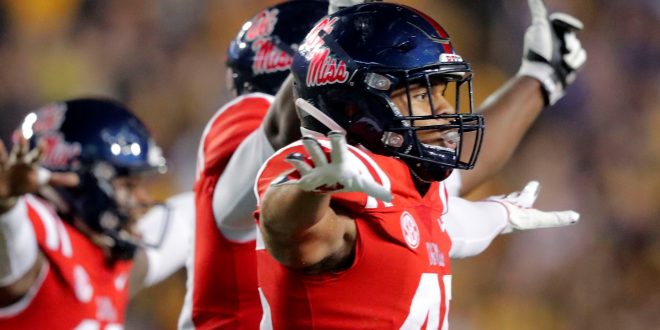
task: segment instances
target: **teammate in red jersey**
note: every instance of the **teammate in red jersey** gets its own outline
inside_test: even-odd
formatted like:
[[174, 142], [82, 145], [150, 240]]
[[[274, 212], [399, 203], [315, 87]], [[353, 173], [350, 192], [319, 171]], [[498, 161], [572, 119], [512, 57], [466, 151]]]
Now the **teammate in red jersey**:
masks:
[[[302, 141], [277, 152], [263, 167], [257, 179], [256, 188], [261, 204], [257, 217], [263, 237], [257, 244], [259, 282], [264, 314], [262, 328], [431, 328], [446, 328], [451, 279], [449, 263], [451, 241], [441, 214], [447, 210], [446, 191], [437, 181], [442, 181], [455, 169], [472, 169], [482, 140], [483, 119], [472, 113], [471, 98], [461, 98], [461, 91], [471, 92], [471, 68], [454, 50], [444, 29], [424, 14], [407, 7], [390, 4], [367, 4], [346, 9], [324, 19], [307, 36], [292, 64], [302, 125], [307, 135]], [[578, 220], [575, 212], [529, 213], [511, 202], [513, 198], [503, 202], [506, 208], [524, 213], [527, 219], [544, 214], [521, 227], [517, 214], [508, 218], [508, 228], [523, 229], [570, 224]], [[541, 110], [544, 94], [554, 103], [552, 92], [524, 73], [509, 84], [530, 92], [524, 95]], [[533, 185], [520, 195], [528, 198], [535, 190]], [[468, 111], [462, 112], [458, 100], [468, 103]], [[347, 147], [345, 137], [358, 148]], [[330, 142], [318, 136], [329, 133]], [[544, 7], [543, 20], [549, 26]], [[556, 78], [562, 80], [562, 91], [566, 75]]]
[[[143, 253], [139, 248], [141, 241], [135, 234], [135, 222], [152, 202], [140, 182], [143, 175], [164, 168], [164, 160], [143, 124], [124, 106], [113, 101], [96, 99], [77, 99], [46, 106], [28, 115], [15, 135], [17, 140], [8, 156], [4, 144], [0, 144], [0, 248], [3, 252], [0, 258], [0, 329], [122, 329], [129, 292], [129, 282], [138, 283], [143, 279], [134, 272], [133, 261], [134, 255]], [[30, 150], [38, 142], [41, 146]], [[146, 269], [145, 264], [135, 268]]]
[[[251, 215], [257, 202], [251, 190], [256, 173], [262, 162], [274, 152], [272, 145], [280, 147], [275, 140], [268, 141], [265, 129], [259, 129], [268, 110], [272, 107], [272, 114], [286, 112], [295, 117], [292, 98], [288, 92], [275, 101], [274, 96], [288, 75], [293, 53], [306, 34], [316, 22], [327, 13], [328, 1], [286, 1], [263, 10], [245, 24], [228, 50], [228, 76], [238, 97], [221, 108], [211, 119], [204, 130], [199, 146], [196, 181], [194, 186], [196, 215], [193, 259], [188, 265], [187, 292], [179, 324], [180, 328], [193, 329], [256, 329], [262, 315], [257, 290], [255, 244], [255, 225]], [[240, 170], [230, 175], [222, 175], [230, 160], [243, 162]], [[245, 140], [250, 146], [248, 152], [234, 155], [237, 148]], [[282, 132], [297, 131], [278, 124]]]

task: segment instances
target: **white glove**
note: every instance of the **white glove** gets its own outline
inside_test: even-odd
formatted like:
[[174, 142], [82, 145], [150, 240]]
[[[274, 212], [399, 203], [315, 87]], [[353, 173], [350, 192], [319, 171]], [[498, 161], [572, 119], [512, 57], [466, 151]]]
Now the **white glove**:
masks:
[[578, 222], [580, 214], [571, 210], [565, 211], [545, 212], [532, 208], [540, 190], [540, 186], [538, 181], [530, 181], [521, 192], [515, 192], [505, 196], [492, 196], [487, 200], [500, 203], [505, 207], [508, 213], [508, 223], [501, 233], [509, 233], [515, 230], [525, 230], [565, 226], [574, 224]]
[[319, 141], [310, 136], [303, 136], [302, 141], [314, 164], [314, 168], [306, 163], [302, 154], [298, 153], [293, 153], [287, 156], [286, 161], [292, 164], [301, 175], [299, 180], [287, 181], [280, 184], [296, 184], [304, 191], [324, 193], [353, 192], [363, 192], [368, 195], [389, 203], [392, 199], [391, 192], [376, 182], [369, 173], [364, 173], [356, 166], [352, 166], [349, 161], [350, 156], [345, 137], [342, 133], [333, 131], [328, 134], [331, 142], [331, 159], [329, 163]]
[[585, 64], [587, 57], [586, 52], [577, 38], [575, 32], [583, 28], [583, 23], [571, 15], [560, 13], [554, 13], [549, 16], [542, 0], [528, 0], [529, 7], [532, 15], [532, 24], [525, 33], [522, 64], [517, 74], [523, 76], [530, 76], [539, 80], [543, 86], [546, 98], [546, 104], [553, 105], [565, 94], [565, 88], [575, 80], [577, 71]]
[[355, 5], [365, 3], [371, 2], [382, 1], [383, 0], [330, 0], [329, 2], [328, 15], [330, 15], [341, 9]]

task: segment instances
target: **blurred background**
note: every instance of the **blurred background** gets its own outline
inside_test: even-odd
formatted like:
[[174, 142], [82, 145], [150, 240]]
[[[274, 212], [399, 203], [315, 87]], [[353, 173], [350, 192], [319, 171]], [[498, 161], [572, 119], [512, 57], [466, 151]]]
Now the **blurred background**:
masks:
[[[579, 36], [588, 52], [588, 63], [564, 99], [540, 116], [510, 163], [497, 176], [470, 195], [471, 199], [518, 190], [529, 180], [538, 179], [543, 187], [537, 206], [547, 210], [572, 209], [581, 212], [581, 222], [575, 227], [503, 235], [483, 255], [453, 262], [454, 283], [450, 322], [453, 329], [657, 329], [660, 324], [660, 83], [660, 0], [545, 0], [550, 11], [565, 11], [583, 20], [586, 29]], [[226, 48], [245, 20], [261, 9], [278, 1], [252, 0], [233, 1], [225, 0], [55, 0], [0, 0], [0, 135], [5, 143], [24, 115], [46, 102], [82, 96], [110, 96], [125, 102], [141, 116], [164, 149], [170, 165], [167, 176], [151, 183], [152, 193], [161, 198], [192, 188], [197, 143], [205, 123], [218, 108], [232, 97], [226, 89], [224, 64]], [[422, 10], [440, 22], [449, 32], [459, 53], [474, 65], [475, 77], [475, 97], [477, 104], [515, 73], [519, 66], [524, 32], [530, 21], [526, 0], [408, 0], [400, 2]], [[140, 294], [130, 305], [127, 329], [174, 329], [184, 294], [185, 272], [180, 272], [167, 281]]]

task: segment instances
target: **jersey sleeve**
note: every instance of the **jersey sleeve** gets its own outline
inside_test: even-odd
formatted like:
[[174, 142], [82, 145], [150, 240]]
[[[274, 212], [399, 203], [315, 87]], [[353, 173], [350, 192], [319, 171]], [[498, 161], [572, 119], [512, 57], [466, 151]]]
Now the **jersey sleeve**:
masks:
[[464, 258], [477, 255], [484, 251], [490, 244], [503, 230], [507, 223], [507, 216], [506, 209], [498, 203], [483, 201], [474, 202], [453, 196], [449, 196], [448, 206], [448, 212], [442, 216], [443, 220], [452, 242], [451, 250], [449, 254], [451, 258]]
[[254, 187], [254, 192], [257, 199], [257, 205], [260, 206], [263, 197], [267, 189], [275, 182], [282, 183], [300, 178], [299, 174], [292, 165], [285, 161], [286, 157], [293, 153], [301, 153], [306, 154], [306, 150], [300, 141], [298, 141], [277, 151], [264, 163], [258, 172]]
[[236, 149], [247, 136], [260, 126], [263, 119], [272, 102], [273, 96], [255, 93], [246, 95], [238, 98], [219, 109], [204, 129], [198, 150], [197, 171], [197, 178], [203, 175], [218, 175], [223, 172], [225, 167]]
[[460, 191], [462, 187], [461, 172], [460, 170], [453, 170], [449, 177], [443, 181], [445, 187], [449, 196], [460, 196]]

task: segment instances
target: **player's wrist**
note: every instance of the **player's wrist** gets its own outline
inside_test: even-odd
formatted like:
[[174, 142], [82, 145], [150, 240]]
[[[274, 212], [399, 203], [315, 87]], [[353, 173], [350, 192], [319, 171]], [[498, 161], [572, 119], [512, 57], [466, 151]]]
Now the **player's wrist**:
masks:
[[500, 206], [497, 210], [501, 211], [490, 215], [494, 217], [498, 216], [506, 219], [506, 224], [500, 233], [501, 234], [507, 234], [512, 232], [517, 228], [515, 223], [512, 219], [519, 213], [519, 207], [503, 199], [499, 198], [494, 198], [492, 197], [484, 201], [486, 202], [490, 202], [494, 205]]
[[524, 60], [516, 76], [524, 76], [533, 78], [540, 82], [545, 104], [548, 105], [554, 105], [564, 94], [564, 89], [562, 84], [554, 69], [548, 64], [546, 63]]

